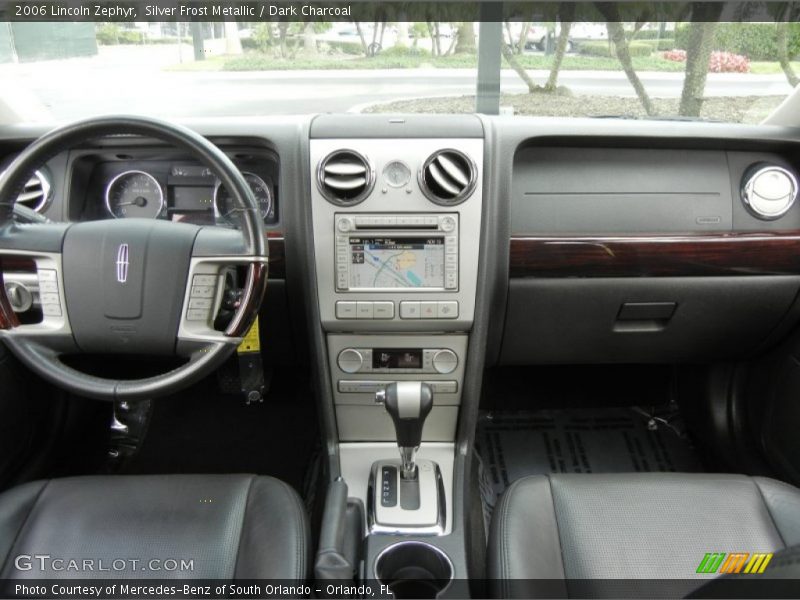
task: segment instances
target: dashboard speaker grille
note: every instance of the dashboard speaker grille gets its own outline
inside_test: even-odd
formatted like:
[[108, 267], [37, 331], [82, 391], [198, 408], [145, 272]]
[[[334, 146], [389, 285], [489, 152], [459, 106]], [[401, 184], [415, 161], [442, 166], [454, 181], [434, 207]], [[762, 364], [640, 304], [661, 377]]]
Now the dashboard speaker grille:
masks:
[[335, 204], [349, 206], [357, 204], [365, 199], [372, 190], [375, 180], [374, 171], [367, 158], [357, 152], [347, 149], [334, 151], [319, 163], [317, 175], [319, 190], [327, 200]]
[[436, 152], [427, 159], [420, 172], [420, 186], [424, 194], [432, 201], [441, 205], [454, 205], [465, 201], [473, 191], [476, 183], [476, 168], [473, 161], [462, 152], [452, 149], [444, 149]]

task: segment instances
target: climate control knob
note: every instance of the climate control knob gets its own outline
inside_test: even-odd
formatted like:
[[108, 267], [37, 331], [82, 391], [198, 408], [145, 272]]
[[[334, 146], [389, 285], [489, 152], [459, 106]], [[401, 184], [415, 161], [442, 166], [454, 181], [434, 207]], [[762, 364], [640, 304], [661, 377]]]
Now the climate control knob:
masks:
[[358, 350], [352, 349], [345, 349], [340, 352], [337, 359], [337, 363], [341, 371], [351, 374], [356, 373], [360, 370], [363, 364], [363, 356]]
[[434, 356], [432, 362], [433, 366], [437, 373], [444, 374], [452, 373], [456, 368], [458, 364], [458, 359], [456, 354], [452, 350], [444, 349], [437, 352]]

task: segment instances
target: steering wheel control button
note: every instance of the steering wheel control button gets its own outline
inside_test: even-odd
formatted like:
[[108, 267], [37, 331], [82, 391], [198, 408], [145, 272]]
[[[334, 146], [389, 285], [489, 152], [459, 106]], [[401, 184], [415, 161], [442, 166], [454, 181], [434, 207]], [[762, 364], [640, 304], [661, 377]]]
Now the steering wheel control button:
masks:
[[209, 310], [199, 309], [191, 309], [191, 308], [187, 310], [187, 320], [192, 321], [204, 321], [208, 319], [209, 314]]
[[[39, 290], [42, 313], [44, 317], [59, 317], [63, 315], [61, 304], [58, 282], [57, 272], [52, 269], [37, 269], [37, 275], [39, 286]], [[13, 294], [9, 292], [9, 296], [13, 298]]]
[[212, 306], [212, 300], [209, 298], [190, 298], [189, 309], [201, 309], [210, 310]]
[[364, 359], [361, 353], [354, 349], [345, 349], [339, 353], [337, 362], [339, 367], [343, 372], [351, 374], [358, 372], [363, 365]]
[[457, 301], [439, 301], [437, 304], [437, 318], [444, 319], [454, 319], [458, 317], [459, 310]]
[[193, 285], [191, 291], [190, 296], [193, 298], [213, 298], [214, 294], [214, 286], [199, 285]]
[[42, 314], [45, 316], [51, 316], [58, 317], [62, 316], [61, 306], [57, 304], [43, 304], [42, 307]]
[[193, 275], [193, 286], [210, 286], [214, 287], [217, 282], [217, 277], [214, 275]]
[[356, 302], [348, 301], [336, 301], [336, 315], [337, 319], [353, 319], [357, 318], [356, 307]]
[[400, 304], [400, 315], [401, 319], [419, 319], [421, 306], [419, 301], [402, 301]]
[[441, 374], [448, 374], [453, 372], [456, 368], [458, 364], [458, 359], [455, 353], [451, 350], [447, 349], [443, 349], [438, 351], [433, 357], [433, 366], [436, 371]]
[[378, 302], [374, 302], [373, 307], [373, 319], [394, 319], [394, 303], [390, 301], [380, 301]]
[[14, 312], [19, 313], [23, 313], [29, 310], [33, 305], [33, 294], [27, 286], [21, 283], [11, 281], [5, 284], [5, 289], [10, 305]]

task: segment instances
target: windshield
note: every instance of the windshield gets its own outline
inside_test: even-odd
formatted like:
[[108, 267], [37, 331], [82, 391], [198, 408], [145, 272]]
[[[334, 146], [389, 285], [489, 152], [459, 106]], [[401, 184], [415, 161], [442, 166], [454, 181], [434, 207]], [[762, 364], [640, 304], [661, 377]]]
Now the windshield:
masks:
[[166, 117], [243, 116], [329, 112], [491, 113], [567, 117], [673, 118], [755, 123], [762, 121], [792, 92], [800, 72], [800, 25], [777, 18], [770, 22], [623, 21], [611, 8], [606, 20], [583, 21], [580, 14], [560, 9], [542, 22], [512, 14], [500, 21], [428, 21], [204, 22], [156, 21], [79, 22], [18, 19], [0, 23], [0, 122], [54, 122], [107, 113], [135, 113]]

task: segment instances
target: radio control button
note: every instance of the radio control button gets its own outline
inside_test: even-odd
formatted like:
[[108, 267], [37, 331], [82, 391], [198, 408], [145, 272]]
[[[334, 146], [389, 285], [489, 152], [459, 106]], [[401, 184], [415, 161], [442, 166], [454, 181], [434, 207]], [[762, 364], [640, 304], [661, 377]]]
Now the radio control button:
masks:
[[438, 307], [437, 306], [437, 302], [433, 301], [424, 301], [420, 303], [420, 319], [433, 319], [437, 318]]
[[437, 318], [446, 319], [454, 319], [458, 317], [459, 310], [457, 301], [439, 301], [437, 305]]
[[373, 309], [373, 302], [363, 302], [359, 301], [357, 304], [357, 319], [373, 319], [374, 310]]
[[420, 301], [402, 301], [400, 304], [400, 315], [401, 319], [420, 319]]
[[347, 289], [348, 285], [348, 274], [345, 272], [337, 272], [337, 288], [342, 290]]
[[340, 369], [341, 370], [346, 373], [356, 373], [361, 369], [363, 362], [363, 357], [361, 353], [354, 349], [346, 349], [341, 351], [338, 357], [337, 362]]
[[442, 218], [440, 226], [443, 231], [448, 232], [454, 231], [456, 226], [456, 220], [452, 217], [448, 216], [443, 218]]
[[374, 319], [394, 319], [394, 303], [389, 301], [381, 301], [379, 302], [374, 302], [373, 307], [373, 315]]
[[336, 301], [336, 319], [353, 319], [357, 318], [356, 302], [348, 301]]
[[458, 364], [458, 359], [455, 353], [451, 350], [447, 349], [437, 351], [433, 358], [433, 366], [436, 371], [441, 374], [448, 374], [453, 372], [456, 368]]
[[342, 232], [349, 232], [352, 228], [352, 219], [346, 218], [340, 218], [337, 223], [337, 229]]

